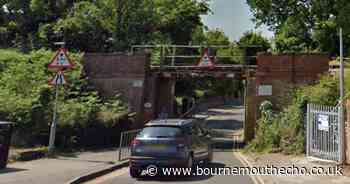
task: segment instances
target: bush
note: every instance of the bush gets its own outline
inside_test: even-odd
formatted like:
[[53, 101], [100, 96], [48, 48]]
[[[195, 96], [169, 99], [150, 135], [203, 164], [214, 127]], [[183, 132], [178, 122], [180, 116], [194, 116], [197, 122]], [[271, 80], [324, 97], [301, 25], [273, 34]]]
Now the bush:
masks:
[[[15, 143], [25, 146], [42, 145], [47, 145], [50, 126], [52, 119], [53, 113], [55, 90], [48, 83], [49, 79], [53, 77], [54, 73], [48, 70], [47, 66], [54, 54], [54, 52], [42, 49], [28, 54], [23, 54], [14, 50], [0, 50], [0, 119], [15, 122], [16, 134]], [[127, 111], [126, 105], [122, 102], [118, 96], [112, 99], [102, 100], [97, 93], [88, 83], [84, 77], [82, 66], [80, 62], [81, 54], [70, 54], [76, 65], [76, 69], [64, 72], [71, 85], [60, 87], [58, 105], [59, 109], [57, 137], [57, 142], [63, 146], [70, 146], [79, 144], [86, 145], [93, 145], [84, 142], [93, 128], [100, 131], [107, 131], [111, 128], [117, 128], [121, 118], [126, 117]], [[101, 140], [97, 145], [105, 142]], [[93, 135], [98, 136], [95, 132]], [[101, 137], [107, 136], [102, 134]]]
[[319, 81], [317, 84], [303, 87], [302, 90], [303, 95], [305, 96], [305, 100], [311, 103], [325, 105], [329, 105], [331, 106], [336, 105], [339, 99], [339, 82], [338, 77], [336, 77], [329, 75], [324, 75]]
[[280, 147], [283, 152], [289, 154], [300, 154], [304, 152], [304, 118], [302, 110], [299, 106], [298, 104], [291, 104], [285, 111], [280, 114], [278, 119], [275, 121], [279, 122], [279, 131], [281, 140], [280, 141]]
[[272, 103], [268, 101], [264, 101], [260, 106], [261, 118], [258, 120], [257, 125], [258, 123], [255, 139], [253, 139], [251, 143], [247, 146], [246, 150], [248, 151], [257, 152], [272, 152], [277, 149], [279, 148], [280, 140], [279, 124], [276, 120], [276, 118], [273, 113], [272, 107]]

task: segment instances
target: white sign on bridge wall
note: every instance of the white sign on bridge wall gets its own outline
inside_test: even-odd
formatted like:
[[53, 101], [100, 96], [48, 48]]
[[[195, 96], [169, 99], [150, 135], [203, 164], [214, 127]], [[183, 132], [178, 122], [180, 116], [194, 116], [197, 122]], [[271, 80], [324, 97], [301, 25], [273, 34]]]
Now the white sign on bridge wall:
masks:
[[259, 85], [258, 92], [258, 96], [272, 96], [272, 85]]
[[137, 88], [142, 87], [143, 87], [143, 80], [135, 80], [132, 82], [132, 86]]

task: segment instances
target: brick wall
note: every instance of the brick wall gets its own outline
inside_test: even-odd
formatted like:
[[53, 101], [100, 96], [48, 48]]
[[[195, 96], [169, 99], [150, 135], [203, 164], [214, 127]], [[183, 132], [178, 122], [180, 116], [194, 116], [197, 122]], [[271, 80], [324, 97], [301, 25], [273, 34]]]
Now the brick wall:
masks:
[[120, 93], [125, 100], [129, 103], [130, 110], [138, 113], [138, 118], [140, 118], [143, 112], [143, 108], [145, 91], [147, 83], [146, 81], [146, 77], [150, 69], [149, 62], [149, 55], [145, 54], [128, 55], [122, 54], [115, 54], [93, 53], [86, 53], [83, 58], [84, 69], [92, 85], [94, 85], [99, 92], [100, 95], [104, 97], [110, 97]]
[[345, 164], [350, 164], [350, 99], [347, 99], [345, 105], [346, 109], [345, 128], [344, 132], [345, 134], [345, 143], [344, 141], [345, 149]]
[[[271, 101], [279, 110], [283, 101], [288, 94], [289, 89], [294, 86], [313, 83], [318, 80], [321, 75], [329, 71], [329, 59], [328, 55], [320, 54], [307, 54], [273, 55], [262, 54], [257, 57], [257, 65], [258, 65], [255, 76], [255, 85], [253, 79], [248, 83], [247, 96], [247, 115], [245, 124], [246, 138], [247, 142], [252, 139], [254, 134], [254, 130], [256, 126], [256, 121], [259, 117], [258, 109], [261, 102], [267, 100]], [[259, 96], [258, 94], [260, 85], [265, 85], [272, 86], [272, 95], [268, 96]]]
[[[270, 100], [277, 106], [282, 103], [281, 100], [288, 95], [288, 92], [290, 88], [295, 86], [313, 83], [318, 80], [321, 75], [328, 72], [329, 68], [329, 59], [328, 55], [320, 54], [300, 54], [296, 55], [259, 55], [257, 61], [256, 81], [256, 85], [255, 94], [257, 98], [257, 104], [259, 104], [265, 100]], [[272, 86], [272, 96], [259, 96], [258, 94], [260, 85], [268, 85]]]

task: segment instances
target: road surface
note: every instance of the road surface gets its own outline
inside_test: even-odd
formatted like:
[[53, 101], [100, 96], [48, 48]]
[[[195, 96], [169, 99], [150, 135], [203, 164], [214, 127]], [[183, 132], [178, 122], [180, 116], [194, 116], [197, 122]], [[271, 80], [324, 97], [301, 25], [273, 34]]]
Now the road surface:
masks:
[[[140, 179], [134, 179], [129, 176], [129, 168], [123, 168], [104, 176], [98, 178], [94, 180], [87, 183], [88, 184], [115, 184], [119, 183], [126, 184], [158, 184], [168, 182], [175, 184], [181, 184], [185, 183], [196, 184], [198, 183], [203, 184], [231, 184], [235, 183], [240, 184], [254, 184], [253, 180], [247, 175], [242, 176], [226, 175], [193, 176], [161, 177], [148, 177]], [[221, 108], [209, 109], [207, 113], [210, 117], [208, 123], [211, 128], [227, 130], [228, 131], [237, 131], [243, 128], [243, 124], [244, 110], [240, 107], [229, 108], [225, 107], [226, 108]], [[214, 158], [212, 163], [206, 167], [211, 168], [236, 167], [244, 167], [241, 161], [236, 157], [231, 149], [227, 149], [223, 150], [222, 149], [214, 151]]]

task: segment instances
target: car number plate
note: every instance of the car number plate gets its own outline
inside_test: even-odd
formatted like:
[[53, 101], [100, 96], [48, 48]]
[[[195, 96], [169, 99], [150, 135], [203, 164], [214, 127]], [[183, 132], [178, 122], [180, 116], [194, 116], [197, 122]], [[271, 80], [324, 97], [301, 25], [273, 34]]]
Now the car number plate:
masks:
[[166, 150], [167, 147], [164, 145], [153, 145], [151, 148], [156, 151], [161, 151]]

